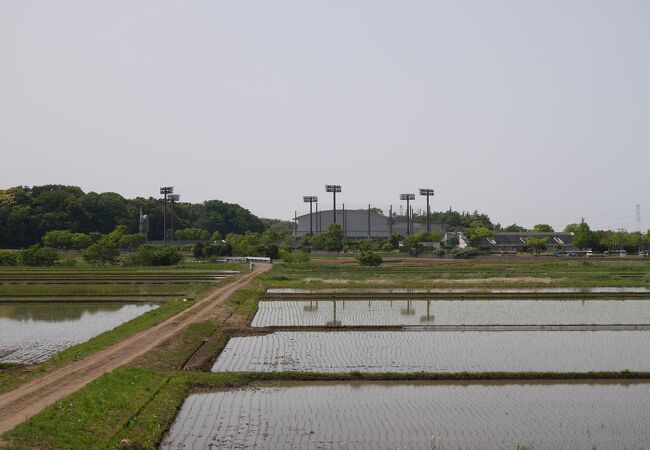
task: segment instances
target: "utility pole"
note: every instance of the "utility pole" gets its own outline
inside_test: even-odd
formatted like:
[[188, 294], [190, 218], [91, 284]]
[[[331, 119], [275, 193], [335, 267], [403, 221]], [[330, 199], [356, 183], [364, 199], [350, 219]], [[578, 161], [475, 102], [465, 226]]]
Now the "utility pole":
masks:
[[170, 228], [171, 232], [170, 234], [172, 240], [175, 240], [174, 231], [174, 208], [175, 202], [179, 201], [181, 196], [177, 194], [173, 194], [169, 196], [170, 206], [170, 220], [171, 224]]
[[434, 190], [432, 189], [426, 189], [420, 188], [419, 191], [420, 195], [425, 196], [426, 196], [427, 204], [427, 232], [429, 233], [431, 232], [430, 211], [429, 197], [434, 195]]
[[325, 185], [326, 192], [332, 192], [333, 194], [333, 223], [335, 224], [337, 223], [336, 212], [336, 194], [337, 192], [341, 192], [341, 185]]
[[406, 193], [408, 194], [400, 194], [400, 200], [406, 200], [407, 204], [406, 210], [407, 228], [407, 235], [411, 235], [410, 220], [410, 200], [414, 200], [415, 198], [415, 194], [411, 193]]
[[367, 216], [368, 222], [368, 239], [371, 239], [371, 206], [372, 205], [368, 204], [368, 218]]
[[305, 196], [303, 197], [303, 201], [310, 204], [310, 235], [313, 235], [313, 205], [314, 202], [318, 202], [318, 198], [319, 197], [311, 195], [313, 196]]
[[160, 188], [160, 194], [164, 194], [164, 203], [163, 226], [163, 242], [165, 246], [166, 244], [167, 219], [167, 199], [168, 195], [173, 194], [174, 188], [173, 186], [166, 186]]

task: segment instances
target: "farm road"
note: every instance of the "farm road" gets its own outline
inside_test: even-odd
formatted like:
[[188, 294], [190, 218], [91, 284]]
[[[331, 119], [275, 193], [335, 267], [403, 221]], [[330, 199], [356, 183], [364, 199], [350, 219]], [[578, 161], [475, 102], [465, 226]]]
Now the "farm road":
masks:
[[112, 346], [92, 354], [83, 359], [53, 371], [26, 383], [9, 392], [0, 395], [0, 435], [12, 429], [24, 421], [37, 414], [48, 406], [70, 394], [75, 392], [102, 375], [130, 362], [153, 349], [178, 333], [192, 323], [200, 320], [222, 306], [227, 298], [235, 291], [252, 280], [256, 276], [270, 268], [270, 264], [256, 264], [253, 271], [230, 283], [216, 287], [202, 296], [196, 303], [180, 313], [169, 318], [157, 325], [134, 335]]

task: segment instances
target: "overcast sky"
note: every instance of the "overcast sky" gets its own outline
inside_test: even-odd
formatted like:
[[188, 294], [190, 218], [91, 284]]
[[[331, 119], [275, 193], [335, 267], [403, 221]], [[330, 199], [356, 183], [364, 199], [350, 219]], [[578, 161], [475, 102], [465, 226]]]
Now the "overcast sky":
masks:
[[[128, 197], [156, 195], [160, 185], [174, 185], [183, 200], [196, 202], [215, 198], [240, 204], [263, 217], [291, 218], [295, 209], [304, 210], [302, 194], [318, 194], [323, 209], [332, 207], [322, 185], [335, 182], [344, 186], [340, 201], [353, 206], [399, 204], [399, 193], [434, 187], [433, 209], [481, 210], [503, 225], [547, 222], [559, 228], [584, 216], [593, 226], [635, 229], [635, 204], [642, 204], [643, 229], [650, 228], [650, 0], [430, 1], [329, 0], [325, 1], [126, 1], [0, 0], [0, 187], [52, 183], [75, 184], [87, 191], [114, 191]], [[415, 208], [425, 204], [419, 196]]]

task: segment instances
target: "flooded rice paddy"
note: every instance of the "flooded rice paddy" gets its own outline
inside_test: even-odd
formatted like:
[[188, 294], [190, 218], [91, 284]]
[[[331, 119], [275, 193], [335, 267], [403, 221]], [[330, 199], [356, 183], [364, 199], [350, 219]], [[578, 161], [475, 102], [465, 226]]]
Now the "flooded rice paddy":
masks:
[[650, 384], [499, 384], [371, 383], [366, 382], [249, 388], [191, 395], [185, 402], [160, 448], [168, 449], [241, 448], [276, 449], [467, 449], [516, 449], [520, 445], [532, 445], [536, 450], [645, 449], [650, 442]]
[[252, 323], [252, 327], [294, 326], [298, 327], [313, 326], [381, 326], [426, 325], [565, 325], [650, 324], [650, 301], [636, 300], [568, 300], [564, 301], [532, 300], [421, 300], [287, 301], [261, 301]]
[[37, 363], [45, 361], [60, 351], [88, 340], [119, 325], [158, 307], [158, 305], [151, 303], [141, 303], [135, 304], [103, 302], [99, 303], [0, 303], [0, 363]]
[[261, 336], [234, 337], [230, 340], [212, 368], [213, 372], [262, 372], [285, 371], [314, 372], [436, 372], [578, 372], [601, 371], [650, 371], [650, 333], [642, 331], [512, 331], [505, 332], [483, 331], [439, 332], [433, 331], [332, 331], [328, 332], [278, 332]]

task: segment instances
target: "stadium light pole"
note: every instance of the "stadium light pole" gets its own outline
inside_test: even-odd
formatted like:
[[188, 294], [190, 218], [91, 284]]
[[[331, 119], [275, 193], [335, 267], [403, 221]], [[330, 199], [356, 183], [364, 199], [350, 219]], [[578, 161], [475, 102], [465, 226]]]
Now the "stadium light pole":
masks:
[[170, 206], [170, 221], [171, 239], [175, 241], [174, 232], [174, 203], [180, 200], [180, 195], [176, 194], [173, 194], [169, 196]]
[[415, 198], [415, 194], [409, 193], [405, 193], [407, 194], [400, 194], [400, 200], [406, 200], [407, 204], [406, 212], [407, 220], [407, 235], [411, 235], [410, 222], [410, 200], [414, 200]]
[[337, 223], [336, 218], [336, 194], [337, 192], [341, 192], [341, 185], [325, 185], [326, 192], [332, 192], [333, 194], [333, 223], [335, 224]]
[[434, 189], [422, 188], [420, 188], [419, 191], [420, 195], [425, 196], [426, 196], [427, 202], [427, 232], [430, 233], [431, 231], [430, 213], [429, 198], [434, 195]]
[[163, 242], [166, 246], [166, 230], [167, 224], [166, 226], [167, 214], [167, 196], [173, 194], [174, 187], [172, 186], [167, 186], [165, 187], [161, 187], [160, 190], [160, 194], [164, 194], [164, 203], [163, 226]]
[[313, 196], [304, 196], [303, 199], [305, 203], [309, 203], [310, 205], [310, 235], [314, 236], [313, 235], [313, 203], [317, 203], [318, 202], [318, 198], [319, 197], [311, 195]]

